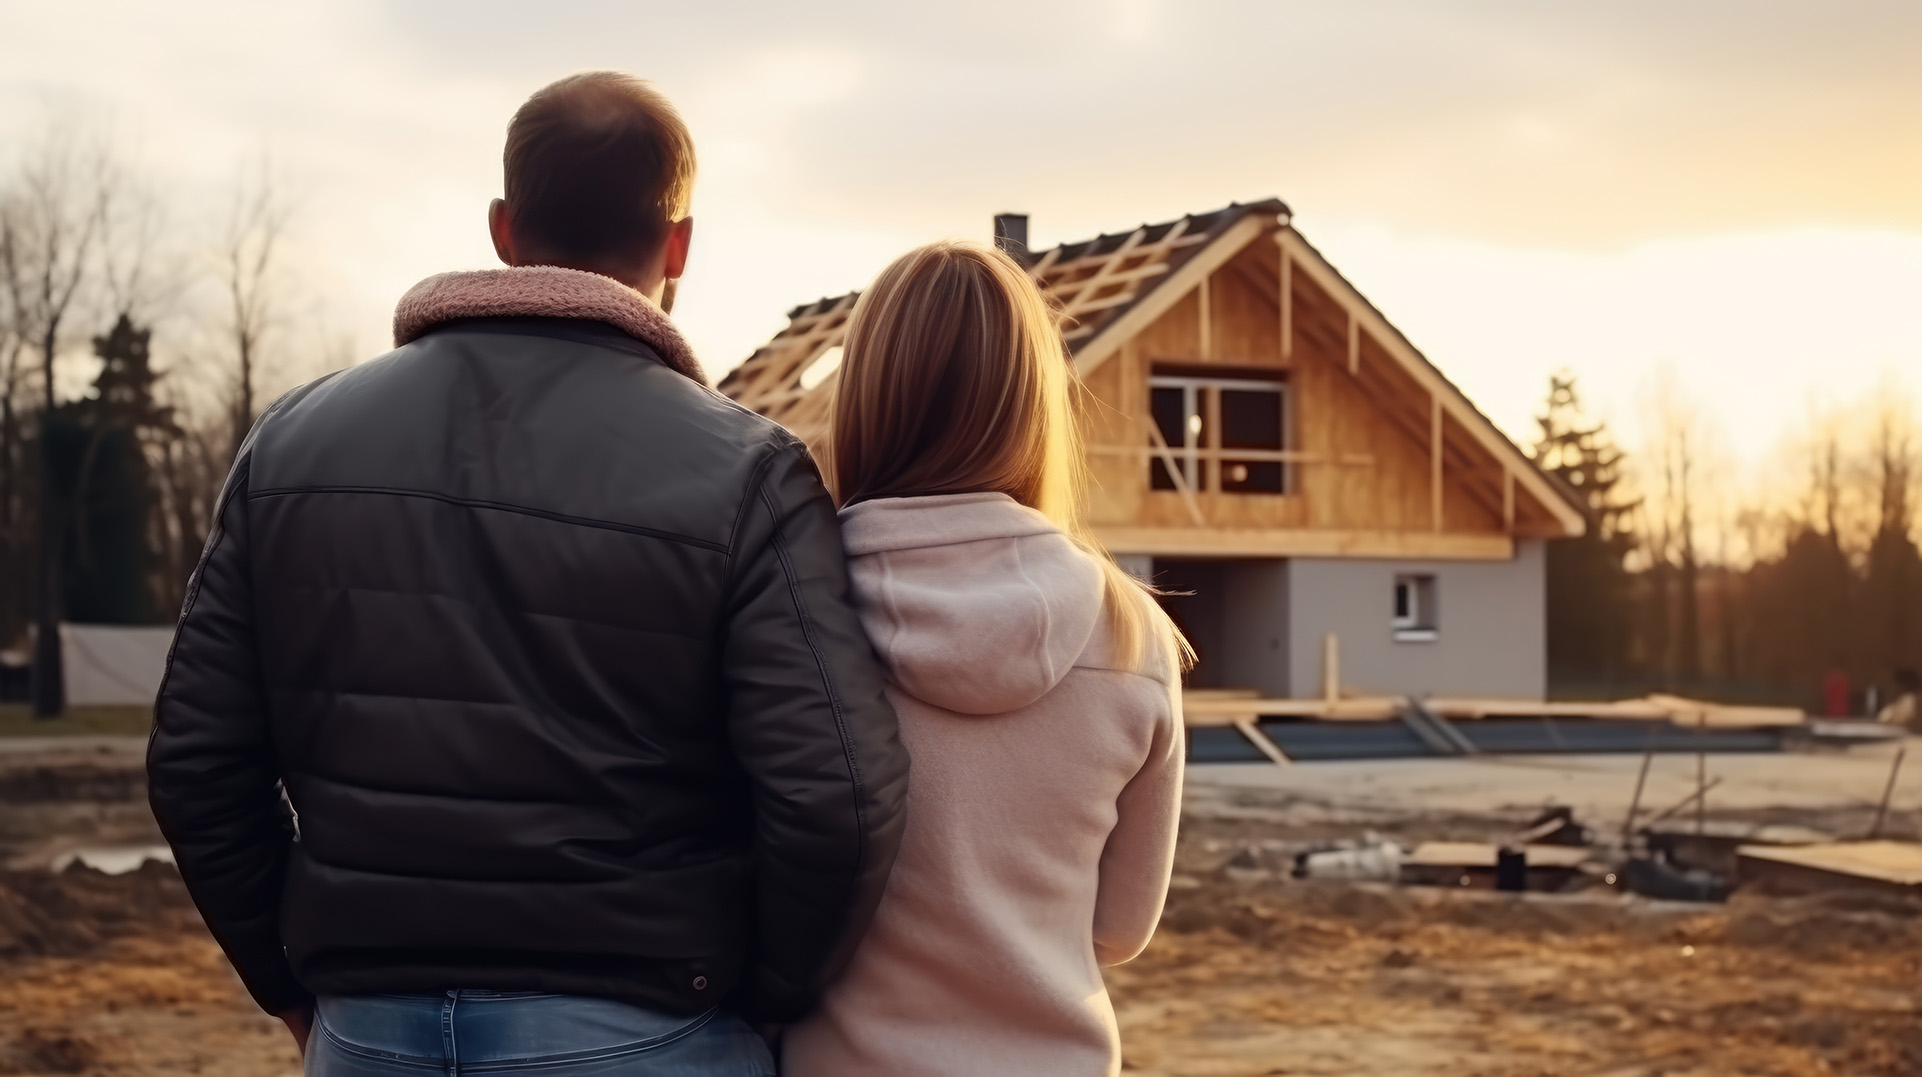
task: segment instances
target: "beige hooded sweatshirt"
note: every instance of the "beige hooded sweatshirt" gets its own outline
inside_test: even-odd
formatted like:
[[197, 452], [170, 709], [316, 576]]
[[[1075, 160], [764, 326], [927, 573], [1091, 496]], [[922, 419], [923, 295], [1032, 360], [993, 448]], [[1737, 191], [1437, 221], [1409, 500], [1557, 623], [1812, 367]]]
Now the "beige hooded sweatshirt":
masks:
[[818, 1009], [785, 1036], [783, 1073], [792, 1077], [946, 1075], [1103, 1075], [1119, 1071], [1119, 1039], [1099, 967], [1128, 961], [1146, 945], [1160, 916], [1170, 875], [1180, 802], [1183, 744], [1178, 675], [1164, 646], [1137, 668], [1121, 668], [1109, 651], [1100, 568], [1042, 515], [998, 493], [875, 499], [842, 512], [857, 609], [891, 676], [889, 690], [912, 761], [906, 835], [873, 925]]

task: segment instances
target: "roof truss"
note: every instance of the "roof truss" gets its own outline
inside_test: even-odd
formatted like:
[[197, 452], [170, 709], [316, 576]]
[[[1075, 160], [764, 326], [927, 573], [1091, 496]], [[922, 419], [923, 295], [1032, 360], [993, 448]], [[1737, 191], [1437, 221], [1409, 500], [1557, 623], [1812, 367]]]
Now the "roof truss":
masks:
[[[1464, 453], [1443, 430], [1459, 430], [1500, 472], [1477, 476], [1478, 466], [1450, 466], [1449, 473], [1469, 478], [1481, 497], [1500, 504], [1505, 523], [1513, 525], [1517, 486], [1545, 508], [1566, 535], [1580, 535], [1587, 525], [1582, 512], [1291, 225], [1287, 206], [1272, 200], [1056, 247], [1031, 260], [1028, 271], [1057, 304], [1063, 337], [1082, 376], [1089, 375], [1133, 338], [1265, 235], [1282, 249], [1276, 290], [1284, 361], [1290, 356], [1298, 333], [1317, 331], [1293, 318], [1291, 276], [1300, 271], [1339, 303], [1346, 315], [1346, 340], [1332, 343], [1345, 350], [1349, 376], [1378, 389], [1381, 374], [1364, 369], [1363, 356], [1382, 354], [1426, 395], [1422, 416], [1396, 416], [1412, 436], [1429, 442], [1437, 468]], [[834, 379], [810, 369], [843, 344], [858, 292], [795, 308], [785, 329], [722, 380], [719, 388], [736, 401], [779, 422], [811, 442], [825, 435]], [[1436, 517], [1439, 522], [1440, 477], [1436, 477]]]

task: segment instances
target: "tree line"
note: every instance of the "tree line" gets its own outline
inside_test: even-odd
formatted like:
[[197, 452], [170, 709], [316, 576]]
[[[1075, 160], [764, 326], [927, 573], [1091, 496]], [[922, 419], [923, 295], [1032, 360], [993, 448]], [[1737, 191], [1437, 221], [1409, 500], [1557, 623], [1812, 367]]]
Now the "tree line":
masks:
[[1712, 440], [1671, 396], [1652, 412], [1654, 435], [1638, 454], [1623, 450], [1605, 424], [1586, 415], [1573, 376], [1554, 377], [1538, 425], [1535, 460], [1585, 504], [1591, 527], [1583, 537], [1551, 544], [1548, 553], [1548, 646], [1552, 691], [1564, 696], [1616, 697], [1666, 691], [1736, 702], [1781, 703], [1823, 712], [1845, 687], [1852, 712], [1891, 698], [1901, 671], [1922, 667], [1922, 555], [1915, 540], [1922, 479], [1922, 415], [1897, 392], [1886, 392], [1820, 417], [1777, 449], [1773, 482], [1747, 495], [1732, 493], [1726, 474], [1715, 474]]
[[[162, 199], [107, 150], [56, 129], [0, 177], [0, 650], [32, 648], [37, 709], [59, 710], [58, 623], [152, 624], [172, 620], [200, 551], [228, 465], [262, 405], [263, 384], [297, 381], [287, 323], [300, 301], [286, 272], [287, 207], [264, 170], [236, 181], [218, 225], [193, 230], [168, 219]], [[1548, 646], [1552, 691], [1561, 696], [1617, 697], [1666, 690], [1734, 701], [1785, 702], [1818, 709], [1835, 674], [1887, 697], [1896, 670], [1922, 665], [1922, 558], [1915, 540], [1922, 473], [1922, 418], [1892, 393], [1830, 417], [1800, 437], [1774, 487], [1743, 504], [1712, 473], [1714, 443], [1682, 409], [1662, 407], [1651, 443], [1632, 454], [1584, 410], [1574, 378], [1556, 377], [1540, 416], [1534, 458], [1586, 506], [1591, 526], [1582, 538], [1551, 543], [1548, 554]]]
[[289, 216], [265, 170], [237, 182], [221, 226], [196, 231], [168, 219], [162, 199], [109, 151], [80, 135], [54, 129], [0, 178], [0, 648], [31, 653], [34, 706], [43, 715], [62, 710], [58, 623], [151, 624], [171, 620], [199, 554], [228, 465], [258, 412], [263, 372], [280, 357], [274, 343], [288, 306], [281, 248]]

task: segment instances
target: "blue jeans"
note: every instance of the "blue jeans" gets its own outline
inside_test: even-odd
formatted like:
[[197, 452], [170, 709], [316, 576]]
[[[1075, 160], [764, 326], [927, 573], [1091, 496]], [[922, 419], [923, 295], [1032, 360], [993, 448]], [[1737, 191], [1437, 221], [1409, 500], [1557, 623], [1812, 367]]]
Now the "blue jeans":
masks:
[[605, 999], [535, 993], [458, 990], [436, 995], [376, 995], [319, 998], [305, 1064], [306, 1077], [427, 1077], [431, 1074], [537, 1074], [541, 1077], [772, 1077], [776, 1070], [767, 1046], [740, 1018], [718, 1008], [694, 1017], [671, 1015]]

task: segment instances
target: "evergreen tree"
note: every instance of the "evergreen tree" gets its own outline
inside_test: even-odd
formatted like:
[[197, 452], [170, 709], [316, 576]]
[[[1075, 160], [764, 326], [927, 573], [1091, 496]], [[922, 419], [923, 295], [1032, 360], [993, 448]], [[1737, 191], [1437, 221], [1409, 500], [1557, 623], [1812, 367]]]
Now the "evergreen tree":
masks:
[[1574, 377], [1552, 377], [1545, 411], [1536, 418], [1541, 431], [1533, 452], [1538, 466], [1573, 490], [1585, 506], [1589, 525], [1581, 538], [1549, 543], [1547, 566], [1547, 641], [1551, 681], [1596, 685], [1617, 679], [1627, 673], [1632, 608], [1631, 581], [1624, 563], [1636, 544], [1627, 519], [1640, 502], [1623, 498], [1618, 491], [1624, 457], [1602, 423], [1589, 420], [1582, 408]]
[[1743, 615], [1768, 629], [1752, 635], [1750, 666], [1761, 679], [1790, 690], [1810, 708], [1820, 708], [1823, 679], [1832, 671], [1852, 669], [1859, 634], [1852, 608], [1857, 579], [1848, 555], [1833, 530], [1807, 523], [1793, 534], [1780, 558], [1756, 564], [1749, 572], [1750, 584]]
[[103, 364], [89, 397], [57, 408], [46, 425], [46, 452], [56, 488], [52, 502], [63, 518], [61, 587], [66, 618], [81, 623], [140, 624], [156, 621], [155, 580], [158, 567], [150, 538], [153, 486], [144, 438], [173, 432], [172, 413], [154, 402], [155, 375], [150, 365], [150, 333], [123, 314], [108, 333], [93, 340], [95, 353]]
[[1915, 479], [1915, 461], [1908, 428], [1886, 415], [1875, 446], [1879, 500], [1878, 526], [1866, 554], [1861, 605], [1863, 637], [1862, 667], [1857, 672], [1869, 682], [1894, 688], [1889, 681], [1894, 669], [1922, 668], [1922, 555], [1912, 534], [1913, 518], [1911, 495]]

